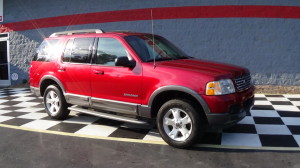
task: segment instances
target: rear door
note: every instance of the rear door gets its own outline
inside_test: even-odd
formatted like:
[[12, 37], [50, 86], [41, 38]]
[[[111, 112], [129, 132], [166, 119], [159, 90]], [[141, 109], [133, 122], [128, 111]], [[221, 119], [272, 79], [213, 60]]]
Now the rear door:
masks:
[[89, 106], [89, 99], [88, 99], [91, 94], [90, 81], [90, 74], [91, 62], [90, 62], [93, 43], [94, 43], [94, 38], [87, 37], [89, 38], [79, 38], [69, 39], [66, 46], [61, 62], [62, 61], [58, 68], [58, 72], [66, 91], [66, 98], [69, 103], [80, 105]]

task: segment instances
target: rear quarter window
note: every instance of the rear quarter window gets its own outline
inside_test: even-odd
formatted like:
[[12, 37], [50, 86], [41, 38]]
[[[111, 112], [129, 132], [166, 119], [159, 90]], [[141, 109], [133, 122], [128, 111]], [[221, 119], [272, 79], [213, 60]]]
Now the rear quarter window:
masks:
[[57, 52], [57, 45], [59, 41], [59, 39], [50, 39], [48, 40], [44, 40], [37, 49], [32, 61], [43, 61], [47, 62], [52, 61], [54, 57], [56, 52]]

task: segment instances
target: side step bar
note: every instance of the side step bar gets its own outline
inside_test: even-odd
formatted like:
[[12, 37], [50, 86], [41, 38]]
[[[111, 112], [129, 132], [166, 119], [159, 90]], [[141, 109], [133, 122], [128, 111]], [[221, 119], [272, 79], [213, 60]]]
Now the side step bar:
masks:
[[126, 122], [137, 124], [149, 124], [148, 122], [139, 120], [133, 118], [122, 116], [121, 116], [110, 114], [105, 113], [97, 111], [98, 112], [90, 110], [77, 107], [69, 107], [68, 109], [72, 111], [74, 111], [87, 114], [99, 117], [115, 120]]

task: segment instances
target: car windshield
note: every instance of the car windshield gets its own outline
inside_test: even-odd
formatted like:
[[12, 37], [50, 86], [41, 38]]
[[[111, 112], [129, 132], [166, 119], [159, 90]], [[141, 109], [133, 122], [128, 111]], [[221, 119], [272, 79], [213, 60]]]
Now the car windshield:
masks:
[[135, 35], [133, 36], [129, 36], [125, 37], [126, 40], [129, 44], [135, 51], [143, 62], [149, 62], [154, 61], [154, 57], [156, 61], [171, 60], [184, 59], [189, 58], [185, 53], [181, 51], [171, 43], [162, 37], [158, 36], [146, 35]]

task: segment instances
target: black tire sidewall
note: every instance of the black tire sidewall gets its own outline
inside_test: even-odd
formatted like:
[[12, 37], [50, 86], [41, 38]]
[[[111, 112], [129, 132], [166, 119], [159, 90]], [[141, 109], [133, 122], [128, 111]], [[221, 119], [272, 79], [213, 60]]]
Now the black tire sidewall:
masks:
[[[198, 139], [203, 135], [204, 131], [205, 130], [203, 117], [200, 117], [199, 112], [196, 111], [196, 109], [189, 101], [185, 100], [173, 99], [175, 100], [170, 100], [163, 104], [159, 110], [157, 117], [157, 126], [160, 133], [163, 139], [170, 145], [177, 148], [186, 148], [191, 146], [195, 144]], [[168, 136], [164, 130], [163, 125], [163, 119], [165, 115], [171, 108], [178, 108], [183, 110], [188, 114], [191, 119], [192, 123], [192, 131], [190, 137], [184, 141], [176, 141], [172, 139]]]

